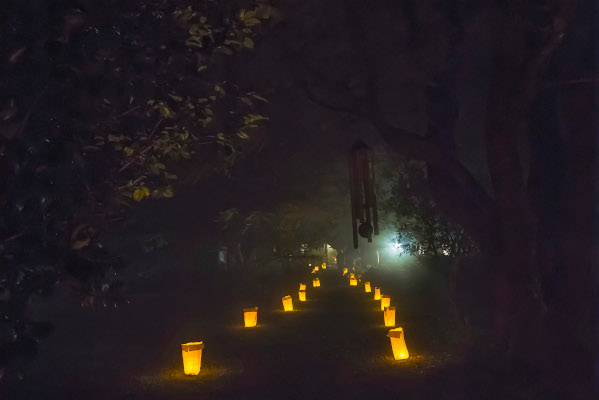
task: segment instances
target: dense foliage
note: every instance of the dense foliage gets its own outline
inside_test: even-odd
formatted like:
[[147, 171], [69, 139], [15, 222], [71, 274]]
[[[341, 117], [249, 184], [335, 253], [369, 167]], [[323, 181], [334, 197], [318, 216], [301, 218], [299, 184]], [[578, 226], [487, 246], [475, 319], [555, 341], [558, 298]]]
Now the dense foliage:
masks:
[[403, 250], [413, 255], [426, 255], [435, 256], [444, 255], [454, 258], [477, 251], [474, 242], [468, 237], [463, 228], [455, 223], [448, 221], [440, 211], [428, 189], [426, 177], [426, 168], [421, 163], [411, 162], [398, 163], [393, 179], [391, 194], [387, 202], [387, 209], [393, 217], [395, 221], [394, 227], [397, 233], [397, 242], [401, 243]]
[[138, 0], [128, 1], [52, 1], [32, 0], [3, 3], [0, 37], [0, 209], [3, 217], [0, 221], [0, 376], [21, 370], [23, 362], [35, 354], [38, 339], [51, 330], [50, 322], [29, 321], [26, 310], [32, 295], [49, 295], [60, 282], [74, 290], [84, 306], [115, 301], [122, 283], [117, 280], [121, 263], [103, 247], [98, 238], [103, 229], [122, 219], [136, 202], [172, 197], [181, 172], [188, 168], [226, 171], [237, 158], [241, 147], [259, 133], [265, 118], [255, 108], [267, 100], [228, 79], [227, 70], [235, 54], [253, 48], [263, 22], [271, 17], [273, 9], [265, 3], [246, 2]]

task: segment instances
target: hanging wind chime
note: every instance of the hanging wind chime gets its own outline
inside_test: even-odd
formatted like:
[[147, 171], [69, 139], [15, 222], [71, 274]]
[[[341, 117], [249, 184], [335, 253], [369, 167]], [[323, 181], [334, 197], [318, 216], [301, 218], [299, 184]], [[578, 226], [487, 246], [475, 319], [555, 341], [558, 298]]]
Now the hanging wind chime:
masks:
[[377, 204], [376, 199], [375, 188], [374, 164], [371, 149], [359, 139], [351, 148], [349, 169], [350, 173], [350, 184], [351, 198], [352, 220], [353, 240], [354, 248], [358, 248], [358, 234], [362, 237], [368, 239], [368, 242], [372, 242], [372, 235], [379, 235]]

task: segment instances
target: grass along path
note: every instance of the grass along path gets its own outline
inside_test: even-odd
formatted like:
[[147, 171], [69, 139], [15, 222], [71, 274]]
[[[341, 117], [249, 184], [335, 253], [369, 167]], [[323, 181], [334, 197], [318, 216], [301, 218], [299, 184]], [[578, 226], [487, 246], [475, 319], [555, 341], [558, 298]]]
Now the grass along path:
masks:
[[[263, 277], [220, 275], [208, 279], [200, 272], [186, 271], [176, 282], [165, 282], [166, 292], [157, 288], [133, 298], [129, 306], [108, 312], [84, 310], [61, 303], [43, 313], [57, 322], [57, 329], [38, 359], [26, 391], [17, 395], [18, 400], [71, 399], [103, 400], [136, 399], [322, 399], [393, 398], [400, 394], [404, 398], [421, 398], [426, 391], [440, 399], [443, 387], [429, 386], [429, 378], [447, 365], [447, 355], [435, 340], [437, 323], [419, 297], [427, 283], [423, 281], [421, 289], [412, 275], [401, 273], [398, 285], [382, 284], [384, 294], [391, 294], [391, 305], [396, 307], [396, 323], [405, 328], [410, 360], [394, 361], [379, 302], [371, 294], [364, 293], [363, 284], [352, 288], [338, 270], [330, 268], [319, 273], [321, 288], [312, 288], [312, 275], [305, 270], [289, 271], [283, 275]], [[179, 344], [200, 339], [205, 343], [200, 376], [184, 376]], [[243, 307], [259, 306], [258, 327], [243, 328]], [[287, 313], [282, 311], [281, 297], [292, 294], [295, 311]], [[307, 302], [299, 302], [297, 293], [300, 282], [308, 283]]]
[[[362, 398], [367, 395], [392, 396], [411, 393], [418, 384], [423, 382], [427, 371], [439, 365], [439, 360], [427, 352], [426, 345], [416, 334], [427, 327], [404, 327], [411, 359], [401, 361], [393, 360], [389, 339], [385, 336], [389, 329], [384, 326], [380, 302], [374, 301], [372, 293], [365, 293], [361, 282], [358, 287], [351, 287], [338, 271], [330, 270], [319, 272], [321, 287], [317, 289], [308, 284], [308, 302], [302, 303], [297, 298], [297, 284], [289, 285], [295, 289], [289, 291], [294, 300], [294, 312], [283, 313], [280, 299], [269, 308], [260, 308], [257, 328], [243, 328], [241, 314], [237, 309], [237, 325], [215, 320], [210, 329], [204, 328], [204, 348], [202, 372], [196, 377], [183, 376], [180, 355], [173, 351], [169, 352], [168, 368], [156, 377], [138, 380], [142, 385], [136, 390], [138, 398], [199, 398], [194, 396], [219, 399], [264, 398]], [[399, 305], [402, 297], [392, 294], [391, 304], [397, 307], [397, 326], [401, 326], [403, 308]], [[184, 329], [188, 332], [201, 331], [197, 323], [192, 322]], [[176, 342], [169, 349], [175, 348]]]

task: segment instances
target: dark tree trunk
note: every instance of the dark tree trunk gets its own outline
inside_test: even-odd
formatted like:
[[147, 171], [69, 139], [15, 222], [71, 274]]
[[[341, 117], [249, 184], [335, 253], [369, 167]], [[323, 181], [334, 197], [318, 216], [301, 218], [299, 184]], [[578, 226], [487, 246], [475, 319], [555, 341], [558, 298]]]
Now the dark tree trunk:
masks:
[[596, 89], [593, 85], [551, 89], [542, 94], [537, 104], [531, 125], [535, 134], [535, 152], [532, 159], [531, 190], [538, 214], [539, 225], [537, 237], [537, 268], [542, 277], [542, 293], [547, 307], [546, 324], [546, 346], [550, 351], [552, 365], [559, 366], [564, 379], [577, 381], [578, 397], [589, 396], [593, 380], [593, 358], [596, 334], [597, 235], [596, 228], [597, 217], [595, 207], [597, 182], [596, 167], [596, 128], [594, 118], [597, 106]]

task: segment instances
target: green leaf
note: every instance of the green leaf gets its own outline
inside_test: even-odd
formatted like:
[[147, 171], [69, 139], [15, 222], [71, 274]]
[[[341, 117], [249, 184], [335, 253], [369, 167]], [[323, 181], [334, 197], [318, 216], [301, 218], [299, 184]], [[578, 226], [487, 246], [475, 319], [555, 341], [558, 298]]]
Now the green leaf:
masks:
[[252, 97], [258, 100], [268, 103], [268, 100], [265, 98], [259, 95], [255, 94], [251, 94]]
[[249, 135], [246, 133], [242, 131], [238, 131], [240, 132], [237, 132], [237, 136], [241, 138], [242, 139], [247, 139], [245, 140], [249, 139]]
[[227, 94], [226, 93], [224, 89], [221, 85], [217, 84], [214, 85], [214, 91], [218, 94], [223, 95]]
[[183, 100], [183, 98], [179, 96], [173, 95], [169, 95], [171, 98], [178, 102], [184, 101]]
[[257, 121], [264, 120], [268, 120], [268, 118], [264, 116], [257, 114], [247, 114], [247, 115], [243, 117], [244, 123], [247, 124], [252, 124]]
[[171, 118], [173, 117], [173, 113], [166, 105], [162, 104], [160, 104], [159, 109], [159, 111], [163, 118]]
[[254, 48], [254, 42], [251, 38], [247, 37], [245, 37], [243, 41], [243, 46], [250, 49]]
[[218, 46], [215, 50], [215, 52], [218, 52], [223, 53], [227, 55], [232, 55], [233, 53], [233, 51], [228, 47], [224, 46], [220, 45], [222, 46]]
[[84, 238], [86, 239], [76, 240], [71, 243], [71, 246], [73, 250], [78, 250], [89, 245], [90, 243], [90, 238]]
[[207, 69], [208, 67], [204, 65], [201, 66], [197, 68], [197, 72], [201, 72]]
[[133, 194], [133, 199], [138, 202], [142, 200], [143, 199], [145, 195], [145, 191], [141, 189], [136, 189]]
[[162, 192], [162, 195], [166, 198], [171, 198], [173, 197], [173, 193], [172, 189], [168, 188]]
[[249, 27], [254, 26], [260, 24], [260, 20], [256, 18], [246, 18], [242, 20], [244, 24]]
[[132, 155], [134, 151], [131, 147], [125, 146], [123, 149], [124, 153], [128, 156], [131, 156]]
[[149, 188], [145, 187], [143, 187], [140, 189], [144, 192], [145, 196], [149, 196], [150, 195], [150, 191]]
[[227, 45], [231, 45], [231, 44], [239, 46], [242, 46], [242, 44], [241, 42], [237, 40], [228, 39], [223, 42], [223, 43]]

